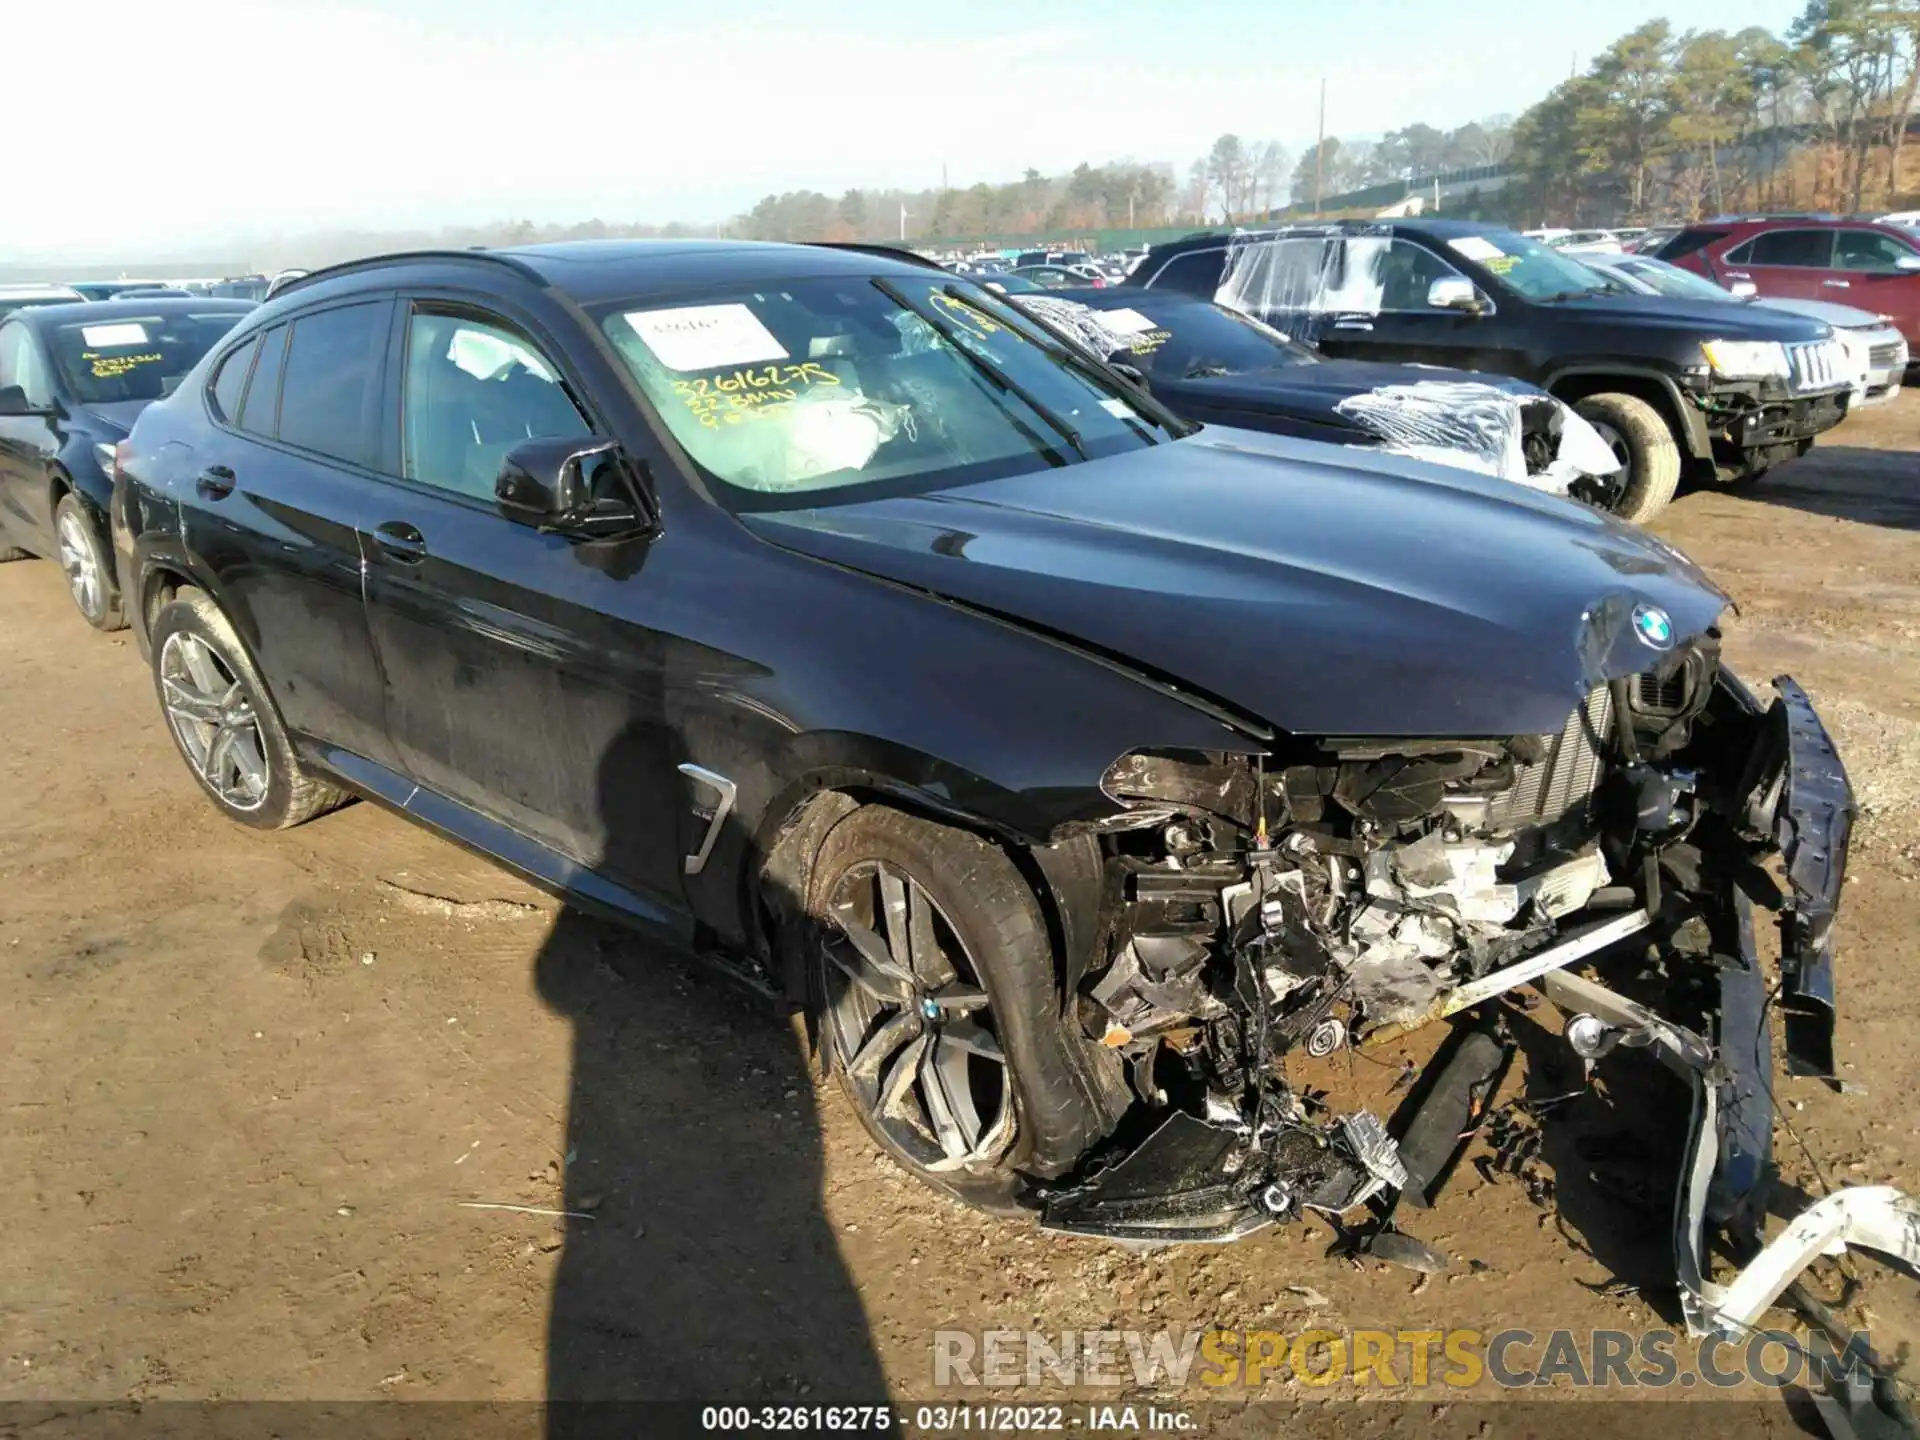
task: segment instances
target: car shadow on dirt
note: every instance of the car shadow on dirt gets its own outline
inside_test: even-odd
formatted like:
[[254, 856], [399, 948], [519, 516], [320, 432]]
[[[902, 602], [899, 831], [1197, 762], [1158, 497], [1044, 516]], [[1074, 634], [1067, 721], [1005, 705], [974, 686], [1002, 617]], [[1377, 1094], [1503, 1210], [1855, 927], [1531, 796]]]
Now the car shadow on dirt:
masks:
[[[548, 1434], [645, 1433], [637, 1413], [604, 1402], [672, 1401], [745, 1405], [877, 1401], [886, 1391], [865, 1313], [823, 1208], [823, 1147], [807, 1056], [768, 1002], [673, 951], [571, 906], [563, 910], [535, 964], [538, 993], [573, 1026], [563, 1209], [571, 1213], [552, 1300], [547, 1352]], [[615, 743], [601, 771], [629, 763]], [[608, 828], [608, 852], [618, 854], [621, 835]]]
[[[1920, 530], [1920, 456], [1905, 450], [1880, 450], [1822, 444], [1806, 459], [1777, 468], [1737, 492], [1744, 499], [1892, 529]], [[1817, 470], [1806, 462], [1818, 457]]]
[[1680, 1083], [1644, 1054], [1620, 1051], [1597, 1065], [1598, 1086], [1588, 1081], [1563, 1037], [1517, 1009], [1508, 1013], [1510, 1031], [1527, 1064], [1526, 1105], [1519, 1107], [1514, 1141], [1495, 1135], [1495, 1160], [1481, 1171], [1487, 1178], [1519, 1180], [1567, 1242], [1607, 1272], [1606, 1279], [1583, 1281], [1589, 1288], [1615, 1293], [1637, 1293], [1670, 1327], [1683, 1323], [1673, 1268], [1673, 1204], [1684, 1152], [1689, 1099]]

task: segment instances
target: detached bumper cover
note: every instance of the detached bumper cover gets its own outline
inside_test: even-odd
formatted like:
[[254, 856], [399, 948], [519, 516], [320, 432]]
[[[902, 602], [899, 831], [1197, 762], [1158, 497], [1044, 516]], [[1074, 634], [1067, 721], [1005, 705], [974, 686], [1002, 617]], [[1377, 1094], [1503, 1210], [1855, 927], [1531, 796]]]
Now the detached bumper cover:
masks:
[[1773, 682], [1777, 694], [1764, 719], [1765, 732], [1756, 761], [1762, 768], [1751, 792], [1754, 808], [1748, 819], [1755, 831], [1772, 839], [1783, 859], [1791, 895], [1782, 918], [1782, 1009], [1785, 1020], [1785, 1047], [1790, 1073], [1834, 1079], [1833, 1036], [1835, 1005], [1832, 928], [1844, 879], [1856, 804], [1850, 783], [1835, 747], [1803, 689], [1784, 675]]

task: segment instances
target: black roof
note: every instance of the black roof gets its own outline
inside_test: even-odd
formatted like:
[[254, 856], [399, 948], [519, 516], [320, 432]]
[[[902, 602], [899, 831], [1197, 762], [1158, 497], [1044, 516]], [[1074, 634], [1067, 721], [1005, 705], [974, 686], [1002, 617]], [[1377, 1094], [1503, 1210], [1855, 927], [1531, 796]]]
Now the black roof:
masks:
[[851, 249], [816, 245], [708, 239], [620, 239], [553, 243], [490, 249], [403, 252], [364, 258], [313, 272], [285, 285], [273, 298], [306, 294], [334, 279], [403, 267], [444, 274], [452, 269], [471, 275], [474, 267], [501, 267], [535, 283], [551, 287], [584, 304], [623, 298], [647, 291], [762, 279], [886, 273], [924, 274], [925, 262], [884, 257], [877, 248]]
[[78, 301], [29, 307], [13, 311], [5, 318], [22, 320], [32, 326], [46, 328], [75, 323], [105, 323], [120, 320], [200, 314], [229, 314], [240, 316], [251, 312], [257, 307], [250, 301], [202, 296], [187, 297], [153, 296], [95, 301]]

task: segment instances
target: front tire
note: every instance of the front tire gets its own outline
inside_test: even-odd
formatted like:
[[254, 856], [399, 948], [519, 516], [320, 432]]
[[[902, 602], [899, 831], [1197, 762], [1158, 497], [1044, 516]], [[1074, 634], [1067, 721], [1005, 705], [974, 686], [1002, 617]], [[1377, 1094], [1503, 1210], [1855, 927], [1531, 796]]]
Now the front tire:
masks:
[[1574, 406], [1576, 412], [1594, 426], [1626, 468], [1626, 480], [1611, 510], [1625, 520], [1645, 524], [1666, 508], [1675, 495], [1682, 471], [1677, 439], [1661, 413], [1644, 399], [1621, 393], [1607, 392], [1585, 397]]
[[1057, 994], [1047, 925], [1033, 893], [1006, 854], [979, 836], [881, 806], [856, 810], [828, 833], [814, 864], [807, 906], [818, 941], [814, 979], [822, 1043], [865, 1128], [890, 1156], [924, 1182], [980, 1209], [1016, 1214], [1023, 1173], [1055, 1174], [1067, 1168], [1106, 1127], [1093, 1095]]
[[230, 819], [259, 830], [288, 829], [343, 803], [349, 796], [306, 770], [297, 759], [264, 684], [225, 616], [207, 595], [196, 589], [184, 588], [156, 614], [151, 630], [153, 675], [162, 710], [179, 751], [205, 793]]
[[90, 626], [105, 633], [121, 630], [126, 626], [110, 553], [84, 502], [75, 493], [67, 492], [54, 508], [54, 525], [58, 559], [67, 578], [70, 595], [78, 611]]

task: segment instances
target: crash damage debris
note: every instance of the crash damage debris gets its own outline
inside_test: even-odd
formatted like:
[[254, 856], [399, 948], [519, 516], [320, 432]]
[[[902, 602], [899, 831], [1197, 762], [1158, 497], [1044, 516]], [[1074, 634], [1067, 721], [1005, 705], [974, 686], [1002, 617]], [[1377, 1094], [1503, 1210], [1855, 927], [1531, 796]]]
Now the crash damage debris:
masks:
[[[1707, 1238], [1719, 1228], [1754, 1242], [1772, 1169], [1767, 983], [1753, 944], [1751, 890], [1771, 857], [1784, 866], [1782, 996], [1802, 1064], [1831, 1055], [1833, 910], [1843, 878], [1853, 801], [1844, 770], [1802, 690], [1783, 678], [1765, 707], [1718, 663], [1715, 631], [1676, 644], [1648, 670], [1596, 682], [1557, 734], [1284, 742], [1263, 753], [1132, 753], [1114, 764], [1104, 786], [1122, 810], [1101, 828], [1111, 907], [1104, 962], [1089, 963], [1076, 1000], [1079, 1024], [1129, 1079], [1133, 1104], [1111, 1136], [1072, 1173], [1033, 1192], [1045, 1226], [1131, 1242], [1224, 1241], [1318, 1212], [1343, 1233], [1370, 1207], [1370, 1235], [1390, 1235], [1398, 1199], [1427, 1204], [1470, 1139], [1489, 1142], [1481, 1173], [1518, 1177], [1537, 1206], [1554, 1204], [1553, 1180], [1538, 1168], [1538, 1116], [1510, 1107], [1482, 1114], [1508, 1049], [1485, 1028], [1522, 986], [1537, 987], [1564, 1012], [1569, 1046], [1583, 1067], [1620, 1046], [1645, 1049], [1685, 1081], [1694, 1098], [1672, 1248], [1690, 1330], [1707, 1333], [1725, 1301], [1706, 1275]], [[1337, 1058], [1440, 1019], [1472, 1033], [1409, 1085], [1391, 1133], [1368, 1111], [1344, 1113], [1289, 1074], [1296, 1057]], [[1625, 992], [1688, 997], [1684, 1024]], [[1624, 611], [1595, 618], [1597, 626], [1653, 623]]]

